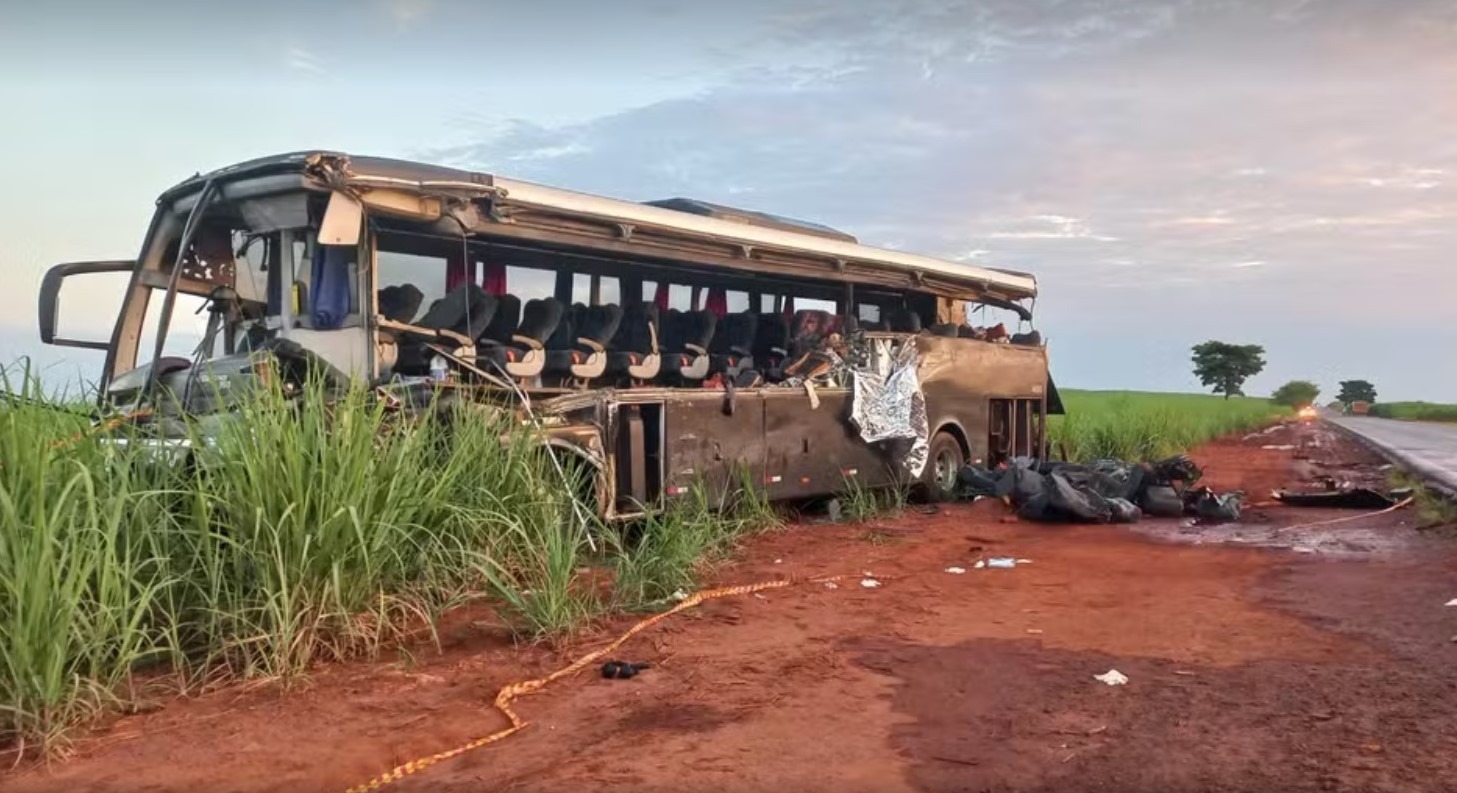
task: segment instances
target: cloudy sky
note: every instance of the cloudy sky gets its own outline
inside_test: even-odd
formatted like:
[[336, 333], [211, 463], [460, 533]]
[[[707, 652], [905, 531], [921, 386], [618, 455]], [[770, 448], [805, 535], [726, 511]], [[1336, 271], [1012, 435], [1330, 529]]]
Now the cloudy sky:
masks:
[[[7, 108], [0, 162], [0, 292], [11, 302], [0, 320], [0, 361], [26, 354], [95, 368], [97, 359], [39, 347], [34, 334], [34, 294], [44, 267], [55, 261], [135, 256], [157, 192], [193, 173], [266, 153], [319, 147], [435, 161], [635, 199], [687, 195], [811, 219], [847, 230], [871, 244], [1034, 271], [1042, 284], [1038, 324], [1051, 343], [1055, 377], [1069, 387], [1194, 390], [1188, 347], [1209, 338], [1267, 346], [1270, 366], [1249, 388], [1264, 393], [1290, 378], [1314, 379], [1332, 395], [1337, 379], [1370, 378], [1385, 397], [1457, 401], [1457, 369], [1440, 363], [1457, 344], [1457, 267], [1457, 3], [1447, 0], [739, 0], [733, 3], [555, 0], [528, 3], [431, 1], [81, 4], [56, 0], [0, 10], [0, 106]], [[109, 307], [86, 319], [107, 326]]]

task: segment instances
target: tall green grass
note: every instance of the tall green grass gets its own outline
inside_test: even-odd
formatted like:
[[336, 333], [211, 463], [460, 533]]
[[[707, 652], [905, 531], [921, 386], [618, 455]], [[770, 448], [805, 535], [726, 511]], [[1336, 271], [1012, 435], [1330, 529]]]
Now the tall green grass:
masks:
[[1407, 402], [1374, 403], [1369, 410], [1370, 415], [1386, 418], [1406, 420], [1450, 422], [1457, 422], [1457, 405], [1425, 402], [1421, 401], [1411, 401]]
[[1049, 435], [1054, 455], [1065, 449], [1068, 458], [1074, 460], [1113, 458], [1135, 461], [1151, 460], [1185, 452], [1195, 446], [1221, 436], [1255, 429], [1290, 411], [1265, 399], [1243, 397], [1227, 399], [1208, 395], [1118, 391], [1089, 391], [1063, 390], [1062, 395], [1067, 415], [1050, 418]]
[[[652, 519], [632, 535], [600, 526], [574, 499], [580, 489], [514, 416], [484, 408], [404, 421], [361, 391], [331, 402], [319, 391], [291, 401], [275, 388], [249, 401], [197, 451], [189, 465], [165, 464], [123, 432], [104, 439], [87, 434], [85, 417], [47, 408], [27, 373], [4, 385], [23, 399], [0, 401], [0, 750], [63, 751], [70, 728], [140, 698], [139, 679], [174, 691], [241, 679], [291, 680], [319, 663], [377, 654], [407, 639], [430, 638], [442, 612], [467, 601], [489, 600], [520, 634], [529, 638], [567, 631], [608, 607], [643, 607], [693, 583], [704, 562], [719, 557], [740, 535], [767, 523], [768, 505], [739, 495], [725, 516], [704, 500]], [[610, 593], [594, 585], [593, 567], [619, 579]], [[610, 541], [593, 551], [592, 535]], [[78, 442], [55, 443], [80, 431]]]

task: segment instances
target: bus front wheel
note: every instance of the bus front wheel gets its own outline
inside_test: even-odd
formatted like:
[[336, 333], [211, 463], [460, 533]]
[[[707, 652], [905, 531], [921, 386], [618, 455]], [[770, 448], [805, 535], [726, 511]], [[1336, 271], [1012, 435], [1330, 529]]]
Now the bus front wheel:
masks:
[[936, 434], [929, 443], [927, 463], [921, 477], [921, 486], [927, 498], [934, 502], [953, 500], [956, 493], [959, 473], [965, 462], [965, 458], [960, 442], [953, 434], [944, 431]]

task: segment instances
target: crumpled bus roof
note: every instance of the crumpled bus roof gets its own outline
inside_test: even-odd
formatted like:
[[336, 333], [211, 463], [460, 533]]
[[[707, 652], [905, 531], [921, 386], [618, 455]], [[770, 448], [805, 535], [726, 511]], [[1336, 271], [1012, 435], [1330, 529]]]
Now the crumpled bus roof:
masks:
[[830, 228], [753, 211], [719, 206], [688, 198], [643, 203], [607, 197], [506, 178], [498, 175], [403, 160], [351, 155], [323, 150], [284, 154], [248, 161], [192, 177], [165, 192], [160, 200], [167, 201], [198, 189], [208, 179], [230, 180], [273, 173], [316, 173], [321, 165], [346, 183], [424, 193], [489, 194], [498, 204], [585, 220], [610, 222], [666, 231], [685, 238], [740, 245], [745, 248], [822, 257], [829, 260], [958, 282], [967, 288], [1014, 300], [1037, 296], [1036, 278], [1028, 273], [974, 265], [858, 244], [854, 237]]

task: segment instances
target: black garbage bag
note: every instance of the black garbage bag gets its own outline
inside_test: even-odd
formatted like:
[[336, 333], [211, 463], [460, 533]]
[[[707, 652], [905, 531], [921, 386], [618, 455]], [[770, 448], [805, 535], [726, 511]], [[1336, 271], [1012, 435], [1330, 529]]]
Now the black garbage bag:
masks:
[[1057, 519], [1104, 523], [1111, 521], [1113, 512], [1108, 500], [1086, 485], [1081, 486], [1073, 484], [1068, 477], [1060, 473], [1047, 475], [1048, 493], [1048, 513]]
[[1172, 486], [1164, 485], [1151, 485], [1146, 487], [1138, 502], [1144, 512], [1151, 516], [1160, 517], [1181, 517], [1185, 512], [1185, 502]]
[[999, 497], [1006, 494], [999, 492], [1001, 479], [997, 474], [990, 470], [979, 466], [967, 465], [962, 468], [958, 474], [959, 491], [963, 497], [970, 498], [978, 496], [991, 497]]
[[1010, 498], [1020, 517], [1031, 520], [1046, 520], [1050, 500], [1048, 478], [1029, 465], [1012, 464], [999, 477], [997, 492]]
[[1238, 492], [1219, 494], [1207, 487], [1201, 487], [1186, 494], [1186, 508], [1202, 520], [1213, 522], [1230, 522], [1239, 520], [1242, 494]]
[[1150, 484], [1165, 485], [1170, 485], [1176, 482], [1187, 485], [1198, 481], [1202, 475], [1202, 471], [1187, 455], [1180, 455], [1153, 463], [1150, 467], [1149, 479]]
[[1141, 509], [1130, 501], [1120, 498], [1111, 498], [1107, 502], [1112, 512], [1112, 520], [1119, 523], [1134, 523], [1139, 521], [1143, 515]]

